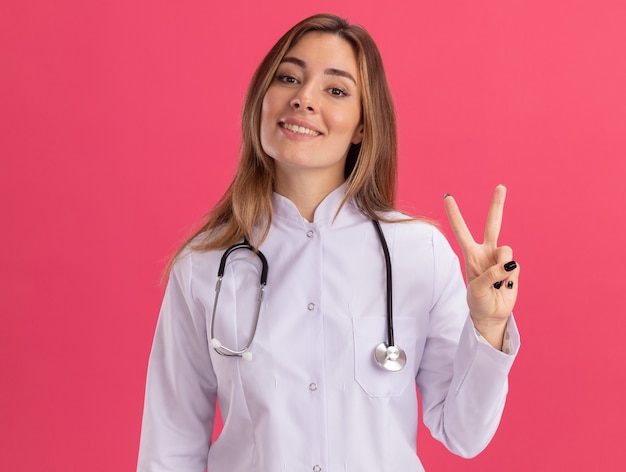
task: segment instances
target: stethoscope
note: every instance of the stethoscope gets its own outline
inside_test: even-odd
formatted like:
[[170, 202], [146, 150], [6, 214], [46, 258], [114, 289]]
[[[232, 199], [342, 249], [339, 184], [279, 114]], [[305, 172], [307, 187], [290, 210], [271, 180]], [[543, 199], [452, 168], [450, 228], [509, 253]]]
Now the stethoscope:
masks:
[[[244, 241], [228, 248], [222, 255], [218, 269], [210, 331], [210, 345], [220, 355], [230, 357], [240, 357], [245, 360], [252, 360], [252, 354], [249, 350], [256, 334], [265, 287], [267, 282], [268, 268], [267, 259], [260, 250], [256, 250], [245, 238]], [[227, 259], [232, 253], [241, 249], [249, 250], [256, 254], [260, 260], [262, 265], [260, 277], [255, 319], [250, 337], [242, 349], [232, 349], [225, 346], [215, 337], [214, 327], [219, 296]], [[387, 342], [383, 341], [375, 347], [374, 356], [377, 363], [383, 368], [389, 371], [399, 371], [406, 365], [406, 352], [395, 344], [394, 337], [392, 307], [392, 274], [391, 261], [388, 247], [380, 225], [378, 221], [372, 220], [381, 244], [385, 258], [386, 276]]]

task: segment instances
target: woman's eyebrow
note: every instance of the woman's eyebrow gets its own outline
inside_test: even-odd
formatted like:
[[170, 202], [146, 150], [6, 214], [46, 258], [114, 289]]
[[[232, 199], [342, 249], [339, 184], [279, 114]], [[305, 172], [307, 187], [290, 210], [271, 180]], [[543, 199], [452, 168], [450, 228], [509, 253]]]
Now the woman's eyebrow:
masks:
[[344, 77], [350, 79], [356, 86], [356, 81], [354, 77], [348, 72], [340, 69], [332, 68], [328, 68], [324, 70], [326, 74], [331, 75]]
[[[340, 69], [332, 68], [328, 68], [324, 70], [324, 74], [343, 77], [347, 78], [352, 81], [356, 86], [356, 81], [354, 77], [348, 72]], [[282, 63], [290, 63], [302, 68], [306, 69], [307, 65], [306, 62], [301, 59], [295, 57], [289, 56], [285, 56], [281, 62]]]

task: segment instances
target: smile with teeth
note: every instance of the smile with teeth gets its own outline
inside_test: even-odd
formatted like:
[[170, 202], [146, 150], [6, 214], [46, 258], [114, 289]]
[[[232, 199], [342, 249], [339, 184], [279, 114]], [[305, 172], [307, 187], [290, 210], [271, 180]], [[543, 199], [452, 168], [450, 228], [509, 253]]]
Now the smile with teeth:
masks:
[[316, 136], [320, 135], [320, 133], [316, 131], [300, 126], [286, 123], [281, 123], [280, 125], [285, 129], [298, 134], [303, 134], [312, 136]]

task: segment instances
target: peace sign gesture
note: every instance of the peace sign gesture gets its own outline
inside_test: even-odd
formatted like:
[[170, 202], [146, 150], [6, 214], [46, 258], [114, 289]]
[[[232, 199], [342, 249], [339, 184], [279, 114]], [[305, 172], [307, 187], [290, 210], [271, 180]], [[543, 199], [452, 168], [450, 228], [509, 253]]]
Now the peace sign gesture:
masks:
[[501, 349], [506, 323], [516, 301], [518, 290], [519, 267], [513, 259], [513, 250], [507, 246], [497, 247], [497, 241], [501, 226], [507, 187], [499, 184], [494, 192], [487, 218], [483, 243], [479, 244], [474, 239], [463, 218], [456, 202], [452, 196], [446, 195], [444, 202], [447, 215], [456, 238], [461, 248], [465, 262], [467, 283], [467, 300], [474, 326], [489, 343], [497, 349]]

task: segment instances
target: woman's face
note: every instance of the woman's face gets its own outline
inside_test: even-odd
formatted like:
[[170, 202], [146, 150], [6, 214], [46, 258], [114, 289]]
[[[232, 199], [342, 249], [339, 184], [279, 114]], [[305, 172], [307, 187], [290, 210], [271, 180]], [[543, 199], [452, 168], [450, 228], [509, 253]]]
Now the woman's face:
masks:
[[343, 179], [346, 155], [351, 144], [360, 142], [362, 137], [360, 79], [358, 66], [354, 51], [347, 41], [333, 34], [316, 32], [311, 32], [304, 35], [285, 55], [264, 97], [261, 114], [261, 143], [265, 152], [275, 160], [277, 174], [312, 171], [336, 180]]

